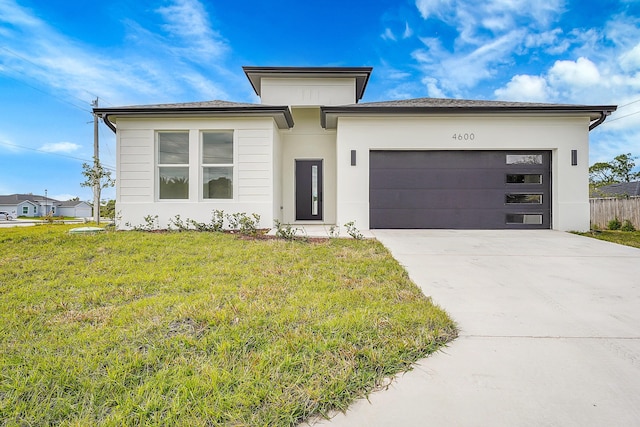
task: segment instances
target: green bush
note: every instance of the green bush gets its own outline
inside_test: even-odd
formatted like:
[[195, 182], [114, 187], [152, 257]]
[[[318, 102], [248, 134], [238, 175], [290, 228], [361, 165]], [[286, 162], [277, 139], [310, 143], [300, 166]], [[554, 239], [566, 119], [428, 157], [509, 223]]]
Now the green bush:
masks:
[[632, 224], [630, 220], [625, 220], [620, 228], [620, 230], [630, 232], [636, 231], [636, 230], [633, 224]]
[[618, 230], [620, 229], [622, 224], [621, 223], [617, 217], [609, 221], [607, 226], [609, 230]]

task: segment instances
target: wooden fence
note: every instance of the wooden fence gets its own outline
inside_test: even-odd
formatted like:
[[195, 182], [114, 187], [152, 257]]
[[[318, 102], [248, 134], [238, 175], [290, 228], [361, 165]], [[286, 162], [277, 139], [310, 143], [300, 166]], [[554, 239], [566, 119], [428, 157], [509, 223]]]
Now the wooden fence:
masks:
[[602, 229], [606, 228], [609, 221], [617, 217], [620, 222], [628, 220], [633, 224], [635, 228], [640, 230], [640, 197], [632, 197], [628, 198], [602, 198], [590, 199], [590, 215], [592, 227], [596, 226]]

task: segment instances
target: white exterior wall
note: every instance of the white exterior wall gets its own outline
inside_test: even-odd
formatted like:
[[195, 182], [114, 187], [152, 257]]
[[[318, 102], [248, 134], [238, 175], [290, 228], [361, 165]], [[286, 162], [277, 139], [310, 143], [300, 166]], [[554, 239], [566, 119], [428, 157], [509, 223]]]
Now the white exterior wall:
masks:
[[[282, 132], [283, 146], [282, 155], [283, 211], [282, 222], [287, 224], [300, 223], [315, 224], [319, 223], [334, 224], [336, 220], [336, 134], [335, 130], [325, 130], [320, 125], [320, 108], [292, 108], [295, 125], [293, 129]], [[295, 221], [295, 160], [319, 160], [323, 160], [323, 221]]]
[[282, 140], [280, 131], [274, 126], [273, 133], [273, 167], [272, 171], [273, 189], [273, 221], [277, 220], [283, 223], [283, 184], [282, 176], [283, 178], [282, 169]]
[[[120, 219], [118, 225], [122, 228], [144, 224], [144, 217], [158, 215], [160, 226], [164, 229], [177, 214], [183, 220], [190, 219], [206, 223], [210, 223], [212, 211], [218, 209], [230, 213], [243, 212], [249, 214], [256, 213], [261, 216], [260, 227], [272, 227], [274, 215], [274, 186], [277, 191], [273, 166], [274, 162], [274, 145], [275, 123], [272, 118], [223, 119], [219, 118], [151, 119], [121, 119], [117, 120], [117, 159], [116, 212]], [[158, 200], [155, 132], [162, 131], [189, 131], [189, 198], [185, 200]], [[201, 160], [201, 131], [234, 130], [234, 142], [233, 199], [227, 200], [202, 199]]]
[[344, 105], [356, 103], [356, 78], [271, 78], [263, 77], [261, 80], [261, 103], [268, 105], [306, 106], [337, 105]]
[[65, 216], [72, 217], [85, 218], [92, 217], [92, 207], [85, 202], [81, 202], [75, 206], [59, 206], [56, 211], [56, 216]]
[[[552, 185], [552, 229], [568, 231], [587, 231], [590, 225], [588, 193], [588, 117], [525, 117], [493, 115], [489, 116], [393, 117], [339, 117], [337, 131], [337, 223], [341, 225], [349, 221], [356, 221], [356, 227], [365, 230], [369, 228], [369, 150], [550, 150], [552, 157], [551, 173]], [[474, 134], [473, 140], [453, 140], [453, 134]], [[571, 166], [570, 158], [572, 149], [578, 150], [578, 166]], [[350, 166], [351, 150], [356, 150], [357, 166]]]

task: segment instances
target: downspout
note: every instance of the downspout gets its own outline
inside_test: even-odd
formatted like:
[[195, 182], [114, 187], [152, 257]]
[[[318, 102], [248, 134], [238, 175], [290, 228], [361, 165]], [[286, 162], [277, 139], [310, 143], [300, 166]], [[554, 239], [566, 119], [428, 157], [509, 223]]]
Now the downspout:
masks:
[[109, 115], [107, 114], [100, 114], [99, 117], [101, 117], [106, 125], [115, 133], [116, 133], [116, 128], [114, 124], [109, 120]]
[[589, 131], [593, 130], [594, 129], [605, 121], [607, 116], [608, 116], [612, 113], [608, 111], [602, 111], [599, 118], [595, 121], [591, 123], [589, 127]]

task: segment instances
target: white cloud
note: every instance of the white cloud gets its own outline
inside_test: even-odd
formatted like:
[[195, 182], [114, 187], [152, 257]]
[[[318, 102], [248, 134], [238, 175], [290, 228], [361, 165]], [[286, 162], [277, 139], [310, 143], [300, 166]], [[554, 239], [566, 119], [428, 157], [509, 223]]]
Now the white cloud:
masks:
[[421, 15], [425, 19], [439, 20], [456, 31], [457, 35], [452, 46], [445, 48], [428, 37], [420, 37], [426, 48], [416, 50], [411, 54], [421, 67], [424, 75], [437, 81], [437, 87], [451, 96], [462, 96], [481, 82], [492, 78], [505, 72], [518, 56], [529, 55], [531, 50], [543, 47], [549, 51], [558, 52], [567, 50], [569, 45], [558, 42], [563, 30], [550, 28], [553, 23], [559, 20], [565, 8], [565, 0], [547, 0], [543, 2], [535, 2], [528, 0], [488, 0], [481, 2], [471, 2], [436, 0], [417, 0], [415, 4]]
[[419, 64], [425, 76], [437, 79], [442, 90], [457, 97], [462, 95], [464, 91], [477, 85], [480, 81], [490, 78], [496, 74], [499, 67], [508, 63], [509, 59], [505, 56], [504, 52], [514, 50], [524, 37], [524, 32], [517, 30], [494, 39], [469, 51], [453, 53], [444, 49], [438, 39], [430, 38], [420, 38], [426, 48], [412, 52], [412, 56]]
[[[91, 47], [79, 44], [34, 15], [29, 9], [22, 7], [12, 0], [0, 0], [0, 23], [6, 35], [3, 39], [4, 49], [0, 49], [0, 59], [6, 67], [3, 72], [20, 81], [28, 82], [31, 86], [34, 82], [47, 91], [68, 99], [68, 95], [77, 98], [71, 101], [77, 105], [82, 105], [82, 99], [87, 100], [83, 108], [90, 109], [89, 102], [95, 94], [115, 105], [151, 102], [174, 102], [182, 99], [186, 90], [181, 77], [187, 75], [194, 91], [204, 90], [202, 98], [215, 94], [226, 98], [224, 87], [214, 83], [216, 74], [224, 73], [220, 64], [220, 56], [229, 49], [217, 32], [210, 28], [205, 8], [195, 0], [177, 0], [157, 11], [165, 20], [164, 30], [168, 33], [155, 33], [144, 28], [132, 21], [124, 21], [131, 34], [123, 49], [110, 51], [108, 57]], [[206, 78], [201, 71], [203, 63], [207, 63]], [[154, 55], [159, 50], [169, 53], [164, 55]], [[208, 85], [202, 84], [205, 79], [210, 80]], [[198, 64], [192, 63], [193, 58], [197, 58]]]
[[155, 10], [163, 17], [166, 22], [163, 27], [167, 32], [170, 37], [182, 43], [188, 55], [195, 54], [201, 59], [203, 56], [207, 58], [214, 58], [219, 56], [227, 50], [226, 44], [219, 33], [215, 31], [210, 27], [208, 15], [203, 5], [197, 0], [173, 0], [170, 5]]
[[397, 41], [395, 36], [390, 28], [386, 28], [384, 33], [380, 36], [385, 40]]
[[558, 85], [579, 86], [590, 87], [600, 82], [601, 75], [595, 63], [584, 57], [579, 57], [577, 61], [563, 60], [556, 61], [552, 68], [549, 71], [549, 79], [553, 85]]
[[547, 102], [551, 97], [549, 88], [545, 79], [539, 76], [521, 75], [515, 75], [505, 87], [497, 89], [494, 93], [497, 99], [508, 101]]
[[436, 79], [430, 77], [426, 77], [422, 79], [422, 83], [427, 87], [427, 92], [429, 97], [436, 98], [445, 98], [446, 96], [444, 92], [438, 87], [438, 83]]
[[405, 22], [405, 29], [403, 35], [403, 39], [405, 39], [409, 38], [413, 35], [413, 31], [409, 25], [408, 22]]
[[82, 147], [77, 144], [69, 142], [59, 142], [57, 143], [49, 143], [45, 144], [39, 148], [39, 150], [51, 153], [71, 153], [78, 150]]
[[448, 9], [451, 4], [451, 0], [416, 0], [416, 6], [420, 12], [423, 19], [428, 19], [432, 14], [437, 16], [440, 14], [438, 12], [444, 9]]
[[630, 50], [623, 53], [620, 57], [620, 64], [623, 69], [628, 72], [636, 71], [640, 69], [640, 42], [635, 47]]

